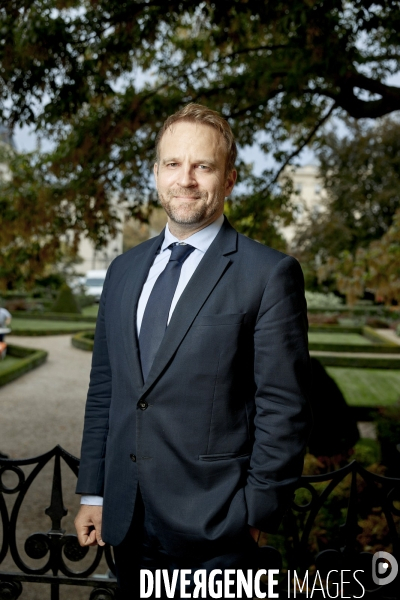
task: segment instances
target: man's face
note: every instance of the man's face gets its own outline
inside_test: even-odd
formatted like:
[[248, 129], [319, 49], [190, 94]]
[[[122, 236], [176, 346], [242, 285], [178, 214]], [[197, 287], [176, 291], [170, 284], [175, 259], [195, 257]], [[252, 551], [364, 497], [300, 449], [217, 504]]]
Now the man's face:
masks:
[[211, 126], [189, 122], [181, 121], [174, 124], [164, 133], [159, 146], [159, 163], [154, 165], [154, 173], [160, 202], [168, 215], [170, 224], [202, 228], [211, 223], [223, 213], [224, 200], [232, 191], [236, 178], [236, 170], [226, 175], [226, 147], [223, 138], [220, 133]]

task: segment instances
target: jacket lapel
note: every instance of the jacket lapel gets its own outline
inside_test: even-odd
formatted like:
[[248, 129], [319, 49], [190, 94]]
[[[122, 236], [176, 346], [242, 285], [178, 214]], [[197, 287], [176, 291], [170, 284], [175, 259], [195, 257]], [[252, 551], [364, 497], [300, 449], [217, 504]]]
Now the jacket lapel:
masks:
[[142, 254], [139, 254], [132, 263], [126, 275], [126, 280], [123, 292], [121, 298], [121, 314], [127, 316], [125, 321], [127, 325], [123, 333], [123, 338], [124, 348], [132, 369], [132, 380], [137, 383], [138, 393], [143, 385], [143, 379], [140, 360], [136, 327], [136, 319], [138, 302], [144, 284], [146, 280], [156, 254], [162, 243], [164, 238], [164, 229], [160, 235], [155, 238], [149, 248], [144, 248]]
[[141, 393], [141, 397], [148, 391], [165, 369], [182, 341], [199, 311], [219, 281], [231, 264], [231, 260], [228, 255], [237, 250], [237, 233], [226, 219], [220, 231], [208, 249], [183, 292], [175, 308], [169, 324]]

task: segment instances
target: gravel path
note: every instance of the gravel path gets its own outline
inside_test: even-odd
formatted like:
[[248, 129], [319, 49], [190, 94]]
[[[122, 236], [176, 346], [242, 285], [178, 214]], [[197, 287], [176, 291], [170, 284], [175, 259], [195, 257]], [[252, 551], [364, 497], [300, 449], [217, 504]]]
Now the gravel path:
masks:
[[393, 330], [389, 329], [378, 329], [377, 332], [382, 336], [386, 338], [390, 341], [400, 345], [400, 337]]
[[[47, 350], [50, 355], [44, 364], [14, 381], [0, 388], [0, 450], [13, 458], [21, 458], [37, 456], [51, 449], [58, 444], [75, 456], [79, 456], [85, 404], [92, 354], [71, 347], [71, 335], [34, 337], [7, 336], [7, 341], [13, 344]], [[51, 502], [51, 484], [53, 473], [53, 460], [36, 478], [23, 502], [17, 524], [17, 545], [22, 556], [31, 567], [38, 567], [43, 561], [34, 561], [26, 556], [23, 549], [27, 537], [36, 531], [47, 532], [50, 528], [50, 519], [44, 512]], [[79, 497], [75, 494], [76, 476], [62, 464], [63, 488], [63, 502], [69, 513], [61, 522], [67, 533], [74, 533], [73, 520], [79, 506]], [[50, 586], [42, 584], [25, 584], [19, 600], [50, 600]], [[78, 588], [74, 586], [62, 586], [60, 600], [88, 600], [92, 588]], [[18, 571], [9, 554], [0, 567], [4, 571]], [[10, 511], [15, 495], [5, 497]], [[105, 574], [107, 569], [103, 561], [98, 572]], [[7, 480], [3, 483], [13, 488], [15, 481]], [[79, 565], [73, 564], [74, 569]]]
[[91, 360], [91, 353], [72, 348], [70, 335], [33, 337], [8, 336], [7, 341], [14, 344], [46, 350], [49, 354], [46, 363], [0, 389], [1, 420], [0, 425], [0, 450], [15, 458], [30, 457], [43, 453], [58, 444], [75, 456], [79, 456], [85, 402], [88, 384]]

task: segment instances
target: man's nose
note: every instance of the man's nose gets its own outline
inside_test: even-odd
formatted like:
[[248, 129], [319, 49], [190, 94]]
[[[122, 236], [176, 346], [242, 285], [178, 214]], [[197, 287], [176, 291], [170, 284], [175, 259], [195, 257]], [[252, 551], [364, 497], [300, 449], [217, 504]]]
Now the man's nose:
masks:
[[179, 174], [179, 179], [178, 183], [179, 183], [181, 187], [192, 187], [197, 184], [193, 167], [189, 165], [182, 165]]

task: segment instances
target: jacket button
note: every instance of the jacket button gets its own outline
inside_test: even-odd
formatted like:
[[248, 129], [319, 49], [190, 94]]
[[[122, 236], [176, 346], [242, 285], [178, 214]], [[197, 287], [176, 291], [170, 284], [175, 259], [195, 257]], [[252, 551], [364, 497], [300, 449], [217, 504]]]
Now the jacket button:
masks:
[[136, 462], [136, 456], [134, 454], [130, 454], [130, 457], [133, 462]]
[[148, 403], [144, 401], [140, 401], [142, 402], [138, 402], [138, 407], [142, 410], [144, 411], [145, 410], [148, 408]]

